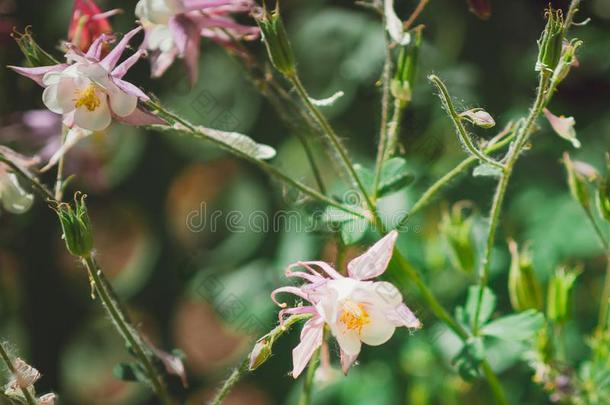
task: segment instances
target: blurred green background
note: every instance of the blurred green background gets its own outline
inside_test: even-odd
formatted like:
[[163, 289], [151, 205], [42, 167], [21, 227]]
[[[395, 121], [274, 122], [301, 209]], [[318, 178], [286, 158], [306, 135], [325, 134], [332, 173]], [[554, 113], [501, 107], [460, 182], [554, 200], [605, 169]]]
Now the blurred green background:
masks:
[[[252, 341], [275, 325], [277, 311], [268, 297], [272, 289], [284, 282], [283, 267], [297, 259], [336, 259], [332, 236], [298, 227], [287, 230], [261, 230], [247, 220], [255, 213], [271, 214], [293, 206], [299, 214], [302, 197], [271, 181], [256, 169], [198, 141], [116, 125], [104, 136], [92, 137], [67, 156], [77, 176], [70, 188], [88, 193], [99, 260], [143, 332], [164, 349], [178, 348], [185, 352], [189, 378], [189, 403], [201, 404], [227, 372], [247, 351]], [[25, 215], [0, 214], [0, 336], [12, 342], [19, 353], [44, 374], [37, 389], [60, 392], [62, 404], [154, 404], [145, 389], [113, 378], [112, 366], [129, 358], [97, 302], [91, 302], [86, 272], [64, 249], [55, 215], [40, 201]], [[401, 140], [416, 183], [387, 199], [388, 206], [408, 208], [424, 189], [466, 156], [425, 76], [433, 72], [445, 80], [459, 107], [485, 107], [501, 126], [525, 113], [535, 93], [536, 41], [543, 27], [546, 0], [492, 0], [492, 18], [483, 22], [469, 12], [465, 0], [432, 0], [418, 21], [426, 26], [415, 93], [403, 121]], [[580, 207], [569, 197], [560, 156], [572, 146], [553, 134], [546, 121], [539, 120], [540, 130], [533, 138], [534, 147], [519, 162], [510, 186], [494, 257], [492, 286], [499, 298], [499, 312], [510, 312], [507, 290], [508, 253], [505, 240], [530, 241], [537, 275], [545, 281], [559, 264], [583, 263], [585, 269], [576, 288], [572, 320], [567, 327], [570, 361], [579, 361], [589, 350], [579, 336], [594, 327], [604, 268], [603, 254]], [[305, 84], [315, 98], [324, 98], [341, 89], [346, 95], [326, 111], [358, 163], [372, 165], [379, 124], [379, 80], [383, 59], [383, 29], [375, 15], [350, 1], [284, 0], [283, 10]], [[449, 362], [458, 346], [438, 324], [413, 290], [404, 298], [426, 325], [418, 332], [399, 331], [387, 345], [366, 348], [348, 378], [337, 377], [315, 393], [314, 404], [367, 405], [490, 404], [486, 384], [462, 382]], [[142, 61], [129, 73], [128, 80], [157, 94], [163, 102], [198, 124], [240, 132], [279, 149], [275, 163], [313, 185], [300, 144], [279, 121], [276, 113], [249, 82], [240, 65], [216, 45], [203, 41], [198, 84], [190, 90], [181, 64], [177, 62], [161, 80], [150, 81], [148, 62]], [[575, 117], [582, 148], [571, 155], [603, 169], [603, 152], [610, 150], [610, 2], [606, 0], [586, 0], [576, 21], [590, 17], [592, 22], [571, 32], [585, 43], [577, 55], [581, 66], [573, 70], [549, 106], [554, 113]], [[400, 249], [422, 268], [447, 309], [462, 304], [473, 275], [456, 270], [449, 261], [445, 242], [438, 231], [442, 210], [460, 200], [472, 200], [475, 215], [486, 216], [495, 182], [465, 174], [452, 184], [433, 205], [412, 219], [399, 240]], [[66, 35], [72, 4], [71, 0], [0, 0], [0, 65], [22, 64], [22, 56], [9, 35], [13, 25], [22, 31], [29, 24], [40, 45], [52, 51]], [[280, 340], [270, 361], [238, 385], [226, 404], [294, 404], [301, 385], [290, 377], [292, 347], [296, 344], [298, 332]], [[0, 69], [0, 141], [24, 153], [35, 151], [41, 143], [29, 141], [16, 113], [43, 108], [40, 87], [6, 69]], [[515, 404], [547, 404], [547, 395], [531, 381], [532, 373], [514, 347], [502, 347], [491, 360]], [[134, 23], [134, 1], [98, 1], [103, 10], [121, 6], [126, 12], [112, 19], [116, 32], [126, 32]], [[223, 213], [216, 229], [196, 222], [215, 211]], [[322, 158], [326, 181], [337, 184], [334, 164]], [[397, 11], [405, 19], [417, 2], [397, 0]], [[263, 44], [256, 42], [247, 47], [264, 59]], [[243, 226], [244, 232], [228, 232], [226, 220]], [[480, 131], [480, 135], [490, 139], [495, 130]], [[566, 8], [567, 1], [555, 1], [554, 6]]]

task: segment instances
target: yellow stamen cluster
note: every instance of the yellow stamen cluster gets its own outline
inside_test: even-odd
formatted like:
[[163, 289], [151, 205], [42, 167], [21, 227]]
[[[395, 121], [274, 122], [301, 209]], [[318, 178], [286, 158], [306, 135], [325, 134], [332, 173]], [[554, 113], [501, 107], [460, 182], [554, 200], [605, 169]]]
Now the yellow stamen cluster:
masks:
[[343, 323], [349, 330], [356, 330], [361, 333], [362, 328], [370, 322], [369, 314], [361, 303], [356, 303], [352, 301], [346, 301], [343, 305], [343, 309], [339, 317], [339, 321]]
[[85, 106], [89, 111], [93, 111], [97, 109], [101, 105], [101, 101], [97, 94], [96, 90], [96, 86], [91, 82], [84, 90], [77, 90], [76, 93], [75, 104], [75, 108], [79, 108]]

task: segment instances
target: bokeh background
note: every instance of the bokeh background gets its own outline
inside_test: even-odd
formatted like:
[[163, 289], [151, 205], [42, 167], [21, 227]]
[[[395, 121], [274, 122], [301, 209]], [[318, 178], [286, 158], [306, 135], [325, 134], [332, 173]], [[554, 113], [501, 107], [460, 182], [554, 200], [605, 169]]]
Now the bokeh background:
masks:
[[[298, 259], [336, 259], [334, 237], [299, 227], [277, 230], [246, 223], [249, 213], [271, 214], [293, 206], [299, 216], [301, 197], [249, 166], [200, 141], [115, 125], [103, 136], [92, 137], [68, 154], [68, 170], [76, 175], [70, 188], [88, 193], [99, 260], [143, 332], [164, 349], [178, 348], [185, 353], [189, 379], [188, 403], [201, 404], [227, 372], [247, 351], [253, 339], [275, 326], [276, 311], [269, 298], [270, 290], [284, 282], [282, 268]], [[112, 366], [129, 358], [98, 303], [91, 300], [85, 270], [65, 252], [56, 218], [40, 200], [30, 212], [20, 216], [0, 213], [0, 335], [13, 343], [15, 350], [43, 373], [38, 389], [60, 392], [62, 404], [153, 404], [145, 388], [113, 378]], [[408, 208], [427, 186], [465, 156], [425, 76], [433, 71], [446, 81], [459, 107], [482, 106], [494, 116], [499, 127], [526, 112], [535, 92], [536, 41], [544, 25], [545, 0], [491, 1], [492, 17], [484, 22], [468, 11], [466, 0], [432, 0], [418, 21], [426, 26], [413, 102], [404, 118], [400, 140], [416, 180], [412, 186], [390, 197], [387, 204]], [[577, 363], [589, 350], [580, 336], [594, 326], [604, 267], [603, 255], [580, 207], [569, 197], [560, 156], [572, 146], [554, 135], [542, 119], [533, 147], [519, 162], [509, 189], [494, 258], [492, 285], [499, 298], [498, 312], [510, 312], [507, 291], [508, 252], [505, 241], [508, 236], [531, 244], [537, 276], [546, 281], [558, 265], [582, 263], [584, 268], [575, 292], [573, 316], [567, 327], [569, 360]], [[372, 165], [379, 122], [379, 80], [383, 58], [383, 30], [375, 15], [350, 1], [292, 0], [283, 2], [284, 14], [304, 81], [314, 97], [326, 97], [341, 89], [346, 95], [326, 111], [359, 163]], [[458, 347], [436, 322], [412, 288], [405, 298], [426, 326], [415, 334], [400, 330], [386, 346], [365, 349], [349, 378], [338, 377], [315, 395], [313, 403], [362, 405], [491, 403], [485, 384], [462, 382], [449, 362]], [[214, 44], [204, 42], [200, 63], [200, 81], [190, 89], [181, 64], [177, 64], [160, 80], [150, 81], [148, 63], [142, 60], [129, 74], [129, 80], [157, 94], [164, 103], [196, 122], [215, 128], [240, 131], [279, 150], [275, 163], [305, 181], [313, 182], [300, 144], [248, 80], [240, 64]], [[579, 64], [549, 106], [556, 114], [574, 115], [583, 147], [572, 155], [603, 169], [603, 152], [610, 149], [610, 1], [586, 0], [576, 21], [591, 17], [590, 23], [572, 32], [585, 43], [578, 53]], [[462, 304], [473, 275], [457, 270], [448, 259], [446, 242], [438, 233], [443, 210], [461, 200], [473, 201], [472, 213], [480, 219], [488, 212], [494, 181], [464, 174], [430, 207], [412, 219], [399, 240], [400, 248], [421, 268], [447, 309]], [[72, 5], [70, 0], [1, 0], [0, 5], [0, 65], [22, 64], [22, 56], [9, 35], [13, 26], [21, 30], [29, 24], [41, 46], [56, 53], [57, 42], [66, 36]], [[48, 142], [48, 133], [23, 125], [23, 112], [43, 108], [40, 87], [6, 69], [0, 69], [0, 141], [24, 153], [37, 151]], [[299, 335], [293, 332], [275, 346], [273, 359], [238, 385], [226, 404], [295, 404], [301, 385], [289, 376], [291, 351]], [[544, 404], [549, 401], [541, 388], [531, 383], [532, 370], [518, 360], [519, 351], [509, 347], [498, 350], [491, 360], [510, 396], [518, 403]], [[134, 1], [97, 1], [104, 10], [120, 6], [126, 12], [112, 19], [116, 32], [126, 32], [134, 23]], [[321, 159], [328, 184], [339, 183], [332, 161]], [[224, 221], [236, 213], [243, 232], [228, 231]], [[215, 211], [222, 214], [216, 230], [200, 220]], [[399, 14], [406, 17], [416, 1], [396, 1]], [[253, 43], [248, 47], [263, 60], [263, 44]], [[495, 130], [479, 132], [480, 136], [491, 137]], [[554, 6], [566, 8], [567, 1], [555, 1]], [[352, 246], [347, 255], [355, 255], [360, 249]]]

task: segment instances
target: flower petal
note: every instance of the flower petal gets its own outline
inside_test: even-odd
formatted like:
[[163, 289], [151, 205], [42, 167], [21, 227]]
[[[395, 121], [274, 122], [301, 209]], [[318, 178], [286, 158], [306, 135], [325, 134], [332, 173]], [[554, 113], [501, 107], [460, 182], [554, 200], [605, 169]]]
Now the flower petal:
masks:
[[45, 172], [57, 164], [61, 157], [63, 156], [74, 146], [82, 139], [92, 134], [92, 131], [85, 130], [78, 127], [74, 127], [70, 129], [66, 135], [65, 142], [61, 146], [51, 157], [46, 165], [41, 170], [41, 172]]
[[576, 137], [576, 132], [574, 128], [575, 124], [575, 121], [573, 117], [556, 116], [546, 108], [543, 111], [545, 116], [549, 122], [556, 134], [565, 139], [571, 142], [575, 148], [580, 148], [581, 144], [579, 140]]
[[346, 354], [343, 350], [340, 350], [340, 359], [342, 370], [345, 375], [347, 375], [349, 370], [357, 358], [357, 355], [350, 355]]
[[43, 78], [47, 73], [61, 71], [69, 65], [63, 64], [56, 65], [37, 67], [27, 68], [15, 66], [6, 66], [10, 69], [21, 75], [29, 78], [33, 80], [41, 86], [44, 86], [43, 82]]
[[299, 345], [293, 349], [292, 353], [293, 357], [293, 369], [292, 374], [295, 379], [300, 375], [316, 350], [321, 346], [323, 338], [323, 331], [324, 321], [319, 317], [315, 317], [310, 319], [305, 323], [301, 332]]
[[333, 333], [342, 351], [346, 353], [347, 355], [355, 357], [360, 353], [361, 347], [361, 341], [357, 331], [348, 330], [340, 327], [336, 328], [331, 327], [331, 331], [334, 329]]
[[112, 49], [100, 63], [108, 72], [112, 71], [117, 64], [129, 42], [138, 32], [142, 30], [142, 27], [136, 27], [124, 35], [120, 42]]
[[110, 101], [110, 106], [112, 113], [120, 117], [123, 117], [131, 115], [137, 107], [138, 99], [135, 95], [128, 94], [120, 89], [115, 85], [109, 88], [108, 94]]
[[394, 9], [394, 0], [384, 0], [384, 11], [386, 19], [386, 28], [392, 39], [397, 43], [401, 45], [407, 45], [410, 41], [410, 34], [404, 32], [403, 23], [397, 15]]
[[5, 173], [0, 178], [0, 199], [5, 210], [14, 214], [20, 214], [25, 212], [32, 206], [34, 199], [33, 195], [28, 193], [21, 188], [17, 176], [13, 173]]
[[96, 88], [100, 102], [100, 105], [91, 112], [87, 107], [83, 106], [75, 110], [74, 118], [74, 122], [78, 127], [92, 131], [101, 131], [107, 128], [110, 124], [112, 120], [111, 112], [107, 101], [107, 97], [103, 92]]
[[159, 125], [167, 125], [167, 122], [161, 118], [139, 107], [137, 107], [132, 114], [124, 117], [115, 117], [118, 121], [124, 124], [136, 126]]
[[45, 106], [51, 111], [58, 114], [63, 114], [64, 110], [58, 99], [58, 85], [53, 85], [44, 89], [42, 96], [42, 99]]
[[387, 319], [383, 312], [379, 311], [376, 309], [369, 309], [369, 315], [370, 323], [363, 326], [360, 334], [360, 338], [363, 343], [373, 346], [378, 346], [388, 341], [392, 336], [395, 330], [395, 325]]
[[398, 327], [405, 327], [418, 329], [422, 327], [422, 323], [420, 321], [408, 307], [404, 304], [400, 304], [399, 306], [386, 312], [386, 316], [388, 320]]
[[395, 229], [380, 240], [363, 254], [351, 261], [348, 265], [348, 273], [350, 277], [361, 280], [367, 280], [378, 276], [384, 273], [392, 256], [395, 244], [398, 234]]

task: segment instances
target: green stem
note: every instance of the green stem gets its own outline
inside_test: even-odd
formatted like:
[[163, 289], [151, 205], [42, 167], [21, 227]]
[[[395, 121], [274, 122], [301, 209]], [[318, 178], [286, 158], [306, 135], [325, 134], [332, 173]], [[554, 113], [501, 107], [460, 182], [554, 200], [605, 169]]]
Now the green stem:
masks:
[[446, 110], [456, 129], [458, 136], [465, 147], [469, 150], [471, 154], [475, 156], [482, 161], [497, 168], [504, 169], [503, 165], [483, 153], [475, 146], [462, 123], [462, 119], [456, 111], [451, 99], [448, 91], [444, 83], [435, 75], [430, 75], [428, 78], [439, 91], [439, 95], [442, 103]]
[[385, 152], [385, 156], [384, 161], [390, 158], [394, 155], [398, 142], [398, 136], [402, 114], [407, 104], [398, 99], [395, 99], [394, 106], [393, 116], [391, 121], [389, 125], [388, 134], [388, 144]]
[[495, 236], [504, 199], [507, 187], [514, 168], [515, 164], [519, 157], [525, 144], [529, 138], [536, 120], [541, 113], [545, 103], [547, 89], [549, 76], [547, 72], [541, 72], [539, 82], [536, 99], [523, 125], [521, 125], [517, 131], [515, 141], [511, 144], [502, 173], [495, 192], [490, 213], [490, 222], [484, 255], [479, 276], [479, 291], [473, 327], [473, 333], [478, 335], [479, 323], [479, 316], [481, 308], [484, 289], [488, 282], [491, 257], [495, 240]]
[[[250, 353], [244, 360], [234, 369], [218, 391], [211, 403], [213, 405], [220, 405], [224, 399], [241, 378], [245, 374], [249, 371], [248, 367]], [[309, 314], [302, 314], [300, 315], [294, 315], [285, 320], [284, 324], [276, 327], [265, 336], [269, 339], [270, 345], [274, 344], [276, 340], [289, 330], [291, 326], [300, 321], [312, 316]]]
[[84, 266], [85, 266], [94, 285], [96, 291], [113, 322], [118, 331], [124, 339], [142, 366], [152, 386], [153, 390], [160, 400], [162, 404], [169, 405], [173, 403], [164, 383], [161, 376], [157, 372], [150, 358], [147, 350], [141, 338], [130, 324], [126, 315], [121, 309], [117, 301], [113, 298], [113, 294], [109, 290], [108, 285], [103, 278], [103, 274], [93, 257], [89, 255], [81, 258]]
[[509, 405], [508, 399], [507, 399], [504, 391], [498, 378], [491, 368], [488, 362], [484, 360], [481, 365], [485, 376], [487, 380], [497, 404], [502, 405]]
[[[64, 160], [65, 154], [62, 154], [59, 159], [56, 177], [55, 187], [54, 192], [54, 196], [56, 201], [61, 201], [63, 197], [63, 182]], [[64, 147], [63, 146], [66, 140], [68, 128], [63, 126], [62, 130], [60, 147]]]
[[354, 184], [360, 191], [376, 223], [380, 224], [381, 220], [378, 216], [375, 206], [368, 194], [368, 192], [357, 173], [347, 151], [332, 127], [325, 117], [316, 106], [312, 103], [308, 94], [297, 75], [293, 75], [290, 80], [300, 97], [302, 101], [309, 111], [314, 116], [333, 147], [339, 155], [339, 156], [351, 178]]
[[[9, 371], [15, 376], [17, 372], [11, 359], [4, 347], [4, 345], [0, 342], [0, 356], [4, 362]], [[30, 392], [27, 388], [21, 388], [21, 391], [28, 405], [36, 405], [36, 401], [37, 402]]]
[[[378, 144], [374, 178], [372, 194], [373, 201], [377, 198], [378, 188], [386, 149], [388, 125], [388, 119], [390, 99], [390, 87], [392, 64], [392, 57], [390, 49], [390, 45], [387, 34], [384, 33], [385, 47], [385, 59], [382, 77], [382, 84], [381, 117], [379, 142]], [[385, 14], [383, 20], [385, 27]]]
[[271, 176], [299, 190], [310, 197], [325, 203], [329, 205], [362, 218], [367, 218], [363, 212], [344, 205], [328, 197], [316, 190], [292, 178], [273, 166], [261, 160], [255, 158], [225, 143], [221, 142], [205, 133], [205, 128], [195, 126], [186, 120], [170, 112], [158, 104], [152, 103], [155, 109], [166, 119], [172, 122], [181, 124], [184, 128], [171, 127], [170, 129], [186, 132], [197, 137], [210, 141], [228, 152], [257, 166], [262, 170]]
[[608, 312], [610, 304], [610, 252], [607, 252], [606, 257], [606, 271], [604, 285], [601, 298], [599, 314], [598, 326], [598, 330], [603, 331], [607, 327], [608, 323]]
[[[409, 212], [409, 214], [402, 219], [397, 226], [398, 229], [406, 223], [410, 217], [423, 208], [427, 206], [438, 193], [444, 187], [471, 166], [478, 162], [478, 158], [474, 156], [470, 156], [461, 162], [451, 170], [431, 185], [420, 197], [413, 205]], [[499, 141], [485, 148], [485, 153], [491, 153], [500, 150], [510, 142], [514, 138], [514, 134], [510, 134]], [[506, 129], [506, 133], [510, 132], [510, 127]]]
[[54, 196], [52, 192], [33, 175], [27, 171], [23, 169], [12, 161], [4, 156], [5, 155], [0, 154], [0, 162], [7, 164], [14, 172], [30, 183], [35, 190], [45, 199], [52, 201], [54, 200]]
[[309, 362], [308, 367], [303, 384], [303, 389], [299, 401], [299, 405], [310, 405], [311, 401], [313, 385], [314, 376], [318, 365], [320, 353], [319, 347], [314, 353], [311, 358]]

